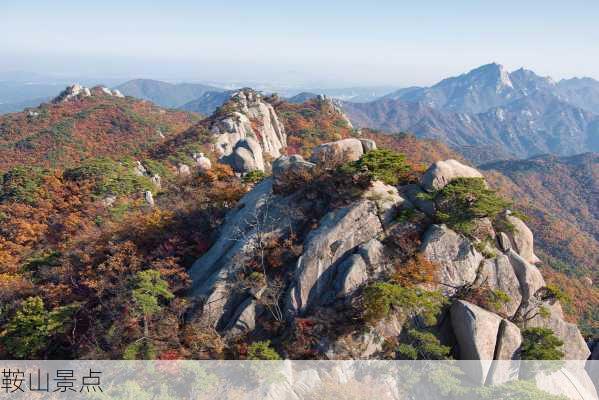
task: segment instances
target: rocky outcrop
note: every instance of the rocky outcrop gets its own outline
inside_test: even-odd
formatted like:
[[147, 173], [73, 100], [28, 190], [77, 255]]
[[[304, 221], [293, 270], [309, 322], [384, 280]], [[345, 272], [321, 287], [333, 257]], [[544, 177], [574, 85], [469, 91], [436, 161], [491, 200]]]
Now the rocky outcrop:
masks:
[[[275, 159], [281, 155], [281, 151], [286, 145], [286, 137], [285, 130], [274, 109], [269, 103], [265, 102], [260, 94], [250, 89], [243, 89], [233, 94], [230, 99], [211, 117], [202, 123], [214, 137], [214, 149], [223, 162], [230, 163], [237, 172], [246, 172], [257, 169], [264, 171], [265, 167], [264, 158]], [[244, 169], [248, 166], [252, 169]]]
[[425, 233], [423, 237], [421, 249], [424, 255], [431, 261], [435, 262], [439, 267], [438, 276], [439, 288], [444, 294], [449, 295], [454, 294], [458, 288], [468, 284], [472, 284], [476, 280], [479, 267], [484, 258], [474, 247], [472, 243], [465, 237], [451, 230], [445, 225], [432, 225]]
[[477, 286], [486, 287], [493, 290], [499, 290], [508, 295], [509, 300], [503, 304], [495, 311], [509, 317], [513, 317], [520, 307], [522, 300], [522, 294], [519, 280], [509, 259], [506, 255], [501, 254], [492, 259], [485, 259], [478, 273], [477, 282]]
[[533, 318], [525, 322], [525, 327], [541, 327], [550, 328], [558, 338], [565, 342], [562, 348], [565, 360], [579, 360], [579, 363], [582, 367], [591, 354], [589, 349], [577, 326], [574, 324], [566, 322], [560, 312], [557, 311], [553, 308], [549, 308], [549, 316], [545, 317], [541, 315], [537, 315]]
[[324, 296], [328, 290], [335, 274], [336, 262], [346, 256], [349, 251], [373, 238], [382, 232], [383, 228], [377, 214], [376, 204], [368, 200], [362, 200], [353, 205], [335, 210], [325, 216], [320, 222], [319, 227], [310, 233], [305, 239], [304, 250], [298, 261], [296, 272], [289, 296], [288, 306], [291, 314], [301, 314], [307, 311], [310, 306], [324, 300]]
[[[533, 247], [534, 240], [533, 233], [523, 221], [515, 216], [508, 210], [502, 216], [504, 225], [505, 225], [510, 229], [506, 229], [505, 235], [508, 237], [510, 243], [510, 247], [516, 250], [518, 254], [531, 264], [535, 264], [540, 262], [539, 258], [534, 253]], [[507, 248], [507, 243], [503, 245]]]
[[101, 95], [115, 97], [120, 98], [124, 98], [124, 95], [118, 90], [112, 90], [103, 86], [98, 86], [93, 88], [89, 88], [76, 83], [68, 87], [60, 93], [57, 97], [52, 100], [53, 103], [59, 103], [69, 101], [74, 99], [95, 96]]
[[263, 171], [265, 170], [265, 166], [262, 149], [258, 141], [251, 137], [247, 137], [236, 142], [231, 154], [222, 158], [222, 161], [230, 165], [236, 172], [248, 172], [258, 170]]
[[483, 178], [483, 176], [480, 172], [473, 168], [465, 165], [455, 160], [451, 159], [444, 161], [439, 161], [433, 164], [424, 174], [421, 179], [421, 185], [426, 191], [431, 192], [440, 190], [453, 180], [457, 178]]
[[334, 99], [322, 94], [316, 96], [316, 101], [329, 110], [329, 112], [338, 115], [346, 124], [348, 128], [353, 129], [353, 126], [350, 120], [344, 112], [343, 112], [341, 104]]
[[234, 314], [242, 314], [238, 310], [242, 303], [252, 296], [247, 293], [237, 293], [234, 288], [237, 276], [243, 268], [243, 263], [251, 258], [262, 236], [270, 233], [285, 234], [279, 230], [295, 226], [293, 216], [287, 213], [286, 207], [292, 200], [272, 196], [272, 179], [266, 179], [254, 187], [254, 189], [241, 199], [236, 209], [229, 213], [220, 230], [218, 239], [206, 253], [194, 263], [190, 270], [190, 275], [193, 281], [192, 291], [194, 295], [204, 300], [202, 319], [204, 323], [215, 325], [222, 329], [233, 324], [236, 319]]
[[333, 142], [325, 143], [315, 147], [312, 152], [312, 155], [310, 161], [317, 163], [339, 164], [345, 162], [358, 160], [364, 153], [364, 148], [362, 142], [358, 139], [350, 138]]
[[469, 364], [472, 370], [468, 371], [476, 382], [485, 383], [494, 358], [497, 341], [497, 336], [502, 320], [499, 316], [467, 302], [459, 300], [452, 305], [450, 313], [453, 330], [459, 346], [459, 358], [463, 360], [477, 360], [480, 362]]
[[[311, 349], [330, 359], [350, 358], [363, 359], [375, 358], [387, 351], [384, 344], [402, 339], [402, 332], [407, 325], [419, 327], [419, 317], [409, 318], [393, 307], [386, 318], [359, 327], [351, 325], [365, 285], [382, 280], [389, 281], [407, 259], [413, 260], [418, 251], [439, 268], [433, 282], [419, 285], [423, 288], [442, 291], [452, 304], [442, 321], [433, 329], [459, 359], [471, 360], [469, 373], [480, 384], [499, 385], [517, 378], [523, 372], [520, 361], [521, 329], [536, 326], [551, 328], [564, 343], [565, 358], [577, 361], [578, 369], [590, 353], [577, 327], [566, 322], [558, 301], [547, 296], [548, 290], [539, 269], [532, 263], [532, 238], [522, 226], [510, 234], [489, 219], [481, 218], [474, 221], [477, 228], [474, 235], [464, 236], [444, 225], [434, 224], [434, 205], [427, 203], [430, 196], [418, 185], [406, 185], [398, 188], [376, 181], [364, 191], [334, 206], [326, 205], [310, 191], [292, 187], [276, 191], [295, 176], [305, 174], [317, 165], [298, 156], [283, 156], [273, 163], [273, 176], [257, 184], [227, 216], [213, 245], [192, 267], [193, 294], [202, 300], [201, 320], [215, 326], [228, 340], [240, 335], [264, 335], [264, 327], [259, 323], [267, 316], [262, 293], [269, 290], [267, 281], [260, 288], [248, 290], [238, 281], [244, 273], [244, 266], [255, 263], [260, 243], [293, 237], [298, 243], [298, 251], [285, 262], [280, 305], [288, 326], [318, 326]], [[343, 154], [355, 160], [374, 145], [356, 139], [323, 144], [315, 150], [312, 160], [329, 165]], [[462, 174], [435, 174], [431, 172], [430, 187], [439, 188]], [[589, 379], [585, 371], [575, 376], [583, 387]], [[495, 302], [486, 294], [494, 294], [503, 301]], [[549, 311], [549, 317], [540, 311], [542, 306]], [[339, 326], [324, 328], [328, 323]]]
[[491, 385], [500, 385], [518, 379], [519, 375], [520, 359], [520, 349], [522, 341], [522, 336], [519, 328], [514, 324], [504, 319], [501, 323], [499, 327], [493, 362], [486, 379], [486, 384]]
[[90, 97], [92, 94], [90, 89], [79, 84], [74, 84], [69, 86], [63, 91], [55, 98], [53, 99], [52, 103], [58, 103], [65, 102], [71, 100], [75, 98]]
[[416, 184], [409, 184], [401, 188], [401, 193], [418, 209], [430, 217], [434, 216], [436, 212], [434, 202], [429, 198], [430, 196], [422, 189], [420, 185]]
[[597, 393], [592, 380], [583, 368], [581, 368], [579, 363], [566, 361], [564, 365], [556, 371], [551, 369], [535, 374], [533, 378], [537, 387], [551, 394], [573, 400], [597, 400], [599, 397]]

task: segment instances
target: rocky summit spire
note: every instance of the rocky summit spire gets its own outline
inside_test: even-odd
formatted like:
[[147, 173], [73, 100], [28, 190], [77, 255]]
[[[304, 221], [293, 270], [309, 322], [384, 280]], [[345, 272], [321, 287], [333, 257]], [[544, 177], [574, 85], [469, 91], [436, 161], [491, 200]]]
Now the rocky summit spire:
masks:
[[281, 151], [286, 145], [286, 135], [284, 127], [271, 104], [265, 101], [259, 92], [246, 88], [232, 94], [231, 98], [203, 123], [214, 137], [214, 149], [222, 161], [231, 165], [235, 171], [243, 173], [254, 170], [265, 170], [267, 159], [275, 159], [281, 155]]

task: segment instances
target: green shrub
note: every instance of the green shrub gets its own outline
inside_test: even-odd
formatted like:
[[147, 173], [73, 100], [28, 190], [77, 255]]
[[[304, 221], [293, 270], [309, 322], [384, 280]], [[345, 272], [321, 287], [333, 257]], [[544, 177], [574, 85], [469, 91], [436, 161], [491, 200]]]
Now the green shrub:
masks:
[[162, 278], [160, 272], [156, 270], [149, 269], [136, 273], [135, 287], [132, 292], [132, 296], [137, 310], [143, 317], [144, 335], [147, 339], [149, 335], [149, 321], [152, 316], [161, 310], [160, 299], [170, 300], [174, 298], [173, 294], [169, 289], [169, 283]]
[[563, 306], [568, 306], [572, 304], [572, 300], [561, 288], [556, 285], [552, 284], [548, 284], [544, 289], [542, 296], [542, 301], [548, 301], [552, 302], [559, 301]]
[[483, 178], [458, 178], [447, 185], [436, 194], [435, 201], [437, 211], [436, 217], [440, 222], [445, 223], [453, 229], [469, 236], [475, 228], [474, 219], [488, 217], [492, 220], [510, 204], [500, 197], [492, 190], [487, 187]]
[[140, 176], [134, 173], [134, 163], [128, 160], [119, 162], [106, 158], [94, 158], [84, 162], [78, 167], [66, 170], [64, 174], [65, 178], [74, 181], [81, 181], [88, 180], [94, 183], [93, 190], [94, 194], [100, 197], [110, 195], [128, 195], [137, 192], [154, 189], [150, 178], [146, 176]]
[[11, 354], [17, 358], [33, 358], [39, 355], [41, 351], [48, 348], [49, 341], [52, 336], [62, 331], [66, 328], [66, 323], [70, 318], [77, 306], [75, 305], [64, 307], [60, 307], [51, 311], [45, 309], [43, 300], [39, 297], [30, 297], [23, 301], [21, 307], [15, 314], [9, 322], [0, 337], [4, 346]]
[[521, 358], [524, 360], [561, 360], [564, 356], [564, 352], [559, 348], [563, 346], [563, 341], [558, 338], [551, 329], [545, 328], [529, 328], [522, 332], [523, 339], [521, 348], [522, 352]]
[[342, 168], [349, 172], [366, 171], [373, 180], [380, 180], [389, 185], [396, 185], [403, 181], [411, 169], [406, 160], [404, 155], [387, 149], [375, 149], [366, 153], [358, 160], [344, 165]]
[[162, 179], [168, 179], [174, 175], [172, 171], [163, 162], [151, 159], [144, 159], [142, 163], [150, 175], [158, 174]]
[[262, 341], [255, 342], [249, 345], [247, 355], [247, 360], [280, 360], [281, 358], [279, 354], [272, 348], [270, 340]]
[[421, 359], [430, 360], [439, 360], [448, 359], [451, 349], [450, 347], [441, 345], [439, 339], [433, 334], [426, 331], [412, 329], [407, 332], [407, 343], [401, 343], [397, 349], [398, 356], [402, 359], [413, 360]]
[[145, 340], [138, 340], [128, 345], [125, 349], [122, 356], [124, 360], [151, 360], [156, 359], [157, 354], [155, 348], [152, 343], [148, 340], [144, 339]]
[[247, 173], [243, 176], [243, 182], [246, 183], [257, 183], [264, 179], [266, 175], [263, 171], [259, 170], [254, 170]]
[[27, 204], [31, 205], [35, 205], [43, 188], [44, 178], [48, 175], [48, 171], [38, 167], [32, 166], [17, 166], [6, 172], [0, 179], [0, 202], [8, 202], [8, 201]]
[[365, 320], [371, 322], [377, 321], [388, 316], [392, 309], [396, 309], [406, 316], [413, 316], [418, 315], [422, 316], [425, 322], [430, 325], [435, 324], [437, 316], [448, 300], [438, 292], [431, 292], [415, 287], [406, 288], [396, 284], [382, 282], [378, 282], [370, 285], [365, 288], [363, 297], [364, 313]]
[[501, 309], [504, 305], [508, 304], [511, 300], [510, 296], [505, 292], [499, 289], [493, 289], [488, 291], [487, 298], [487, 302], [490, 307], [493, 311], [497, 311]]

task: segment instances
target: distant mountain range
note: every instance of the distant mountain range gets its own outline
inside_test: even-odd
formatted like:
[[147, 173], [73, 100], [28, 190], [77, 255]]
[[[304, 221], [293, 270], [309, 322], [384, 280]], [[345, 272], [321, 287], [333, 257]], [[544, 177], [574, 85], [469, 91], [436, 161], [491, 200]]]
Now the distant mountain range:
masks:
[[136, 79], [124, 83], [115, 87], [125, 95], [151, 101], [156, 104], [163, 107], [174, 108], [180, 107], [187, 103], [199, 98], [207, 92], [222, 92], [224, 89], [202, 84], [184, 83], [174, 84], [160, 81], [145, 79]]
[[229, 90], [225, 91], [208, 91], [204, 93], [199, 97], [183, 105], [179, 108], [186, 111], [196, 112], [205, 115], [210, 115], [219, 107], [227, 101], [235, 91], [233, 90]]
[[414, 87], [400, 90], [369, 103], [344, 103], [343, 107], [354, 125], [390, 131], [410, 131], [418, 136], [442, 140], [478, 164], [502, 159], [523, 158], [548, 153], [560, 155], [570, 155], [591, 151], [599, 151], [599, 89], [599, 83], [589, 78], [567, 80], [556, 83], [550, 78], [541, 77], [529, 70], [520, 69], [511, 73], [499, 64], [488, 64], [456, 77], [445, 79], [432, 87], [424, 88]]
[[561, 100], [572, 104], [592, 112], [599, 113], [599, 82], [589, 78], [579, 78], [567, 79], [556, 82], [551, 77], [543, 77], [530, 70], [522, 68], [510, 73], [501, 65], [493, 63], [482, 66], [462, 75], [445, 79], [430, 87], [413, 87], [401, 89], [382, 97], [386, 99], [397, 99], [409, 102], [420, 102], [429, 107], [450, 112], [467, 113], [482, 113], [492, 108], [505, 105], [515, 100], [540, 92], [553, 95]]

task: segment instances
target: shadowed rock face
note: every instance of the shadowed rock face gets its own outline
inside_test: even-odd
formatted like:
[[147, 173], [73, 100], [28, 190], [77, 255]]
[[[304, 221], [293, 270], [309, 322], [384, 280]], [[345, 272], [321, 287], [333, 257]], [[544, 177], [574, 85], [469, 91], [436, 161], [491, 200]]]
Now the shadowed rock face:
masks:
[[377, 214], [377, 209], [375, 204], [367, 200], [363, 200], [354, 205], [331, 212], [322, 219], [318, 228], [309, 234], [305, 241], [304, 252], [298, 261], [296, 277], [290, 293], [289, 305], [292, 313], [304, 313], [312, 303], [316, 302], [330, 289], [332, 276], [331, 268], [335, 267], [336, 262], [357, 246], [375, 237], [382, 232], [382, 226]]

